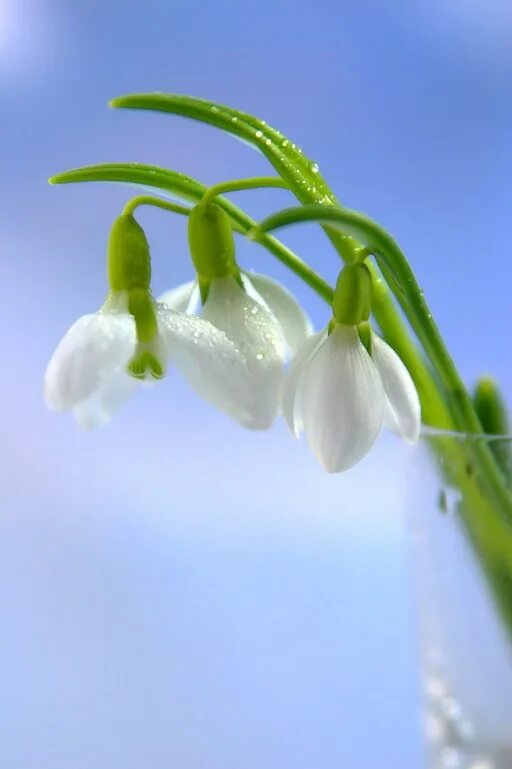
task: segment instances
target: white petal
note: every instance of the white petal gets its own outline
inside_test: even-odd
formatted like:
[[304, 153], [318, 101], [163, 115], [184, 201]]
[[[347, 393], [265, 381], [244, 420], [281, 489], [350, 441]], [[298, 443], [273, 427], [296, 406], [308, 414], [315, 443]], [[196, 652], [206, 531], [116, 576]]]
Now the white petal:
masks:
[[246, 427], [259, 427], [254, 422], [251, 383], [251, 371], [244, 357], [230, 339], [221, 331], [204, 319], [173, 312], [159, 306], [158, 316], [161, 332], [165, 337], [171, 361], [195, 391], [206, 400]]
[[353, 466], [370, 450], [380, 430], [383, 418], [384, 394], [380, 377], [369, 355], [360, 341], [355, 327], [338, 325], [316, 351], [304, 373], [301, 398], [305, 433], [312, 450], [328, 472], [340, 472]]
[[421, 424], [421, 408], [419, 398], [415, 386], [407, 369], [397, 353], [385, 342], [373, 333], [372, 338], [372, 359], [381, 377], [387, 399], [387, 408], [385, 414], [387, 426], [399, 433], [406, 440], [413, 443], [418, 442]]
[[285, 346], [284, 339], [277, 321], [271, 312], [263, 304], [247, 294], [238, 284], [233, 277], [212, 280], [207, 300], [200, 316], [207, 320], [226, 335], [246, 361], [249, 373], [246, 383], [246, 398], [252, 418], [250, 426], [256, 429], [266, 429], [271, 425], [276, 415], [281, 395], [284, 371], [283, 367]]
[[44, 391], [45, 399], [49, 408], [55, 410], [63, 410], [71, 408], [92, 395], [108, 381], [116, 372], [127, 364], [135, 347], [136, 339], [135, 322], [128, 313], [115, 313], [99, 312], [94, 314], [82, 316], [69, 330], [57, 347], [49, 363], [45, 374]]
[[123, 369], [119, 369], [101, 388], [88, 398], [82, 401], [73, 408], [73, 415], [79, 426], [86, 430], [101, 426], [110, 421], [113, 412], [131, 395], [138, 384], [137, 380], [127, 374]]
[[196, 310], [199, 302], [199, 290], [197, 282], [195, 280], [181, 285], [171, 290], [166, 292], [158, 298], [157, 302], [165, 304], [168, 309], [189, 314], [193, 314]]
[[243, 277], [244, 285], [249, 281], [263, 299], [277, 320], [280, 326], [291, 356], [295, 354], [304, 341], [313, 333], [313, 328], [310, 320], [300, 305], [291, 293], [279, 283], [267, 276], [254, 273], [246, 273]]
[[326, 338], [326, 331], [322, 331], [311, 336], [304, 342], [294, 358], [286, 375], [285, 380], [281, 404], [281, 409], [284, 417], [291, 431], [298, 437], [302, 431], [303, 427], [301, 403], [301, 394], [303, 378], [303, 374], [312, 357], [322, 340]]

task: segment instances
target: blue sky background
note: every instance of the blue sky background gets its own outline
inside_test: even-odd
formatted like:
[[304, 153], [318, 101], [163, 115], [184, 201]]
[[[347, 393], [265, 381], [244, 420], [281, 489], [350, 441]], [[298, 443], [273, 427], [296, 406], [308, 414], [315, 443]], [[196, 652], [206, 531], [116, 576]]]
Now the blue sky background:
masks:
[[[344, 477], [325, 477], [301, 443], [294, 442], [280, 423], [269, 434], [248, 434], [201, 402], [174, 376], [130, 402], [106, 430], [82, 435], [67, 417], [45, 413], [41, 397], [42, 372], [56, 343], [75, 318], [100, 306], [105, 292], [104, 255], [109, 225], [132, 192], [119, 186], [47, 187], [46, 178], [56, 171], [96, 161], [141, 161], [172, 167], [208, 182], [269, 171], [263, 157], [215, 130], [172, 117], [107, 110], [107, 99], [126, 92], [159, 90], [208, 97], [257, 114], [289, 135], [315, 160], [345, 204], [371, 214], [395, 235], [413, 264], [447, 342], [468, 383], [487, 370], [510, 392], [510, 268], [512, 11], [507, 0], [404, 1], [212, 3], [2, 0], [0, 7], [1, 177], [1, 315], [3, 343], [0, 545], [0, 718], [0, 766], [12, 769], [95, 769], [180, 766], [189, 769], [312, 769], [333, 767], [415, 769], [421, 766], [414, 629], [401, 519], [412, 499], [409, 478], [418, 456], [385, 435], [369, 458]], [[183, 222], [157, 210], [140, 214], [152, 246], [156, 293], [190, 277]], [[326, 239], [312, 225], [285, 233], [286, 241], [332, 280], [340, 267]], [[318, 326], [328, 319], [319, 301], [254, 244], [239, 243], [240, 262], [284, 279], [309, 309]], [[244, 194], [246, 207], [258, 217], [290, 201], [285, 191]], [[426, 504], [437, 495], [431, 485], [422, 496]]]

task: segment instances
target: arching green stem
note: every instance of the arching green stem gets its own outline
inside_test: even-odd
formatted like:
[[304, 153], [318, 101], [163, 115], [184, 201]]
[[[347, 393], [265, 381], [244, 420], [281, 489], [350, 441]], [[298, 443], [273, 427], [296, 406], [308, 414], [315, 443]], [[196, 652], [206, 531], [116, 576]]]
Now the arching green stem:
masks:
[[205, 204], [209, 203], [216, 196], [223, 193], [241, 191], [264, 188], [281, 188], [288, 189], [287, 183], [280, 177], [251, 177], [226, 181], [214, 185], [208, 188], [203, 198], [202, 202]]
[[143, 205], [147, 205], [155, 207], [185, 216], [189, 215], [191, 209], [185, 206], [148, 195], [142, 195], [132, 198], [124, 207], [123, 214], [130, 215], [139, 207]]

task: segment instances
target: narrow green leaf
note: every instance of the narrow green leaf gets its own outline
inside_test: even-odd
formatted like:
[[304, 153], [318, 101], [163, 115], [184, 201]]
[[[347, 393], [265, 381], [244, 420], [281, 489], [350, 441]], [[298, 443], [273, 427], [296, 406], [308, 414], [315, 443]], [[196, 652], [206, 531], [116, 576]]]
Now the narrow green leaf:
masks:
[[[185, 174], [156, 166], [136, 163], [113, 163], [111, 164], [99, 164], [79, 168], [60, 173], [50, 178], [49, 183], [56, 184], [103, 181], [125, 183], [139, 187], [161, 190], [188, 201], [197, 202], [202, 198], [207, 189], [205, 185]], [[226, 199], [219, 197], [218, 202], [228, 213], [237, 230], [245, 233], [250, 219], [236, 206]]]
[[189, 96], [158, 93], [124, 95], [113, 99], [109, 103], [111, 107], [150, 110], [178, 115], [206, 123], [221, 129], [248, 143], [261, 151], [291, 188], [301, 202], [335, 203], [336, 199], [319, 172], [317, 164], [307, 158], [301, 150], [279, 131], [266, 124], [266, 122], [246, 113], [208, 100], [194, 98]]

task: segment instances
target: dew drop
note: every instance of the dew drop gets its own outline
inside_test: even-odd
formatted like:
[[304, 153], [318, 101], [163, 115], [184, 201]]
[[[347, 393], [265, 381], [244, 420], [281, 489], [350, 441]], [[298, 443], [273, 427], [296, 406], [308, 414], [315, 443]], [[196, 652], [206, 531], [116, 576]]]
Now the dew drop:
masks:
[[289, 141], [287, 140], [283, 140], [282, 145], [283, 148], [287, 147], [289, 143]]
[[315, 162], [311, 162], [310, 167], [311, 172], [315, 174], [319, 172], [319, 167], [317, 163]]
[[255, 134], [256, 138], [260, 138], [264, 135], [263, 134], [261, 130], [257, 130]]
[[258, 353], [256, 356], [256, 359], [261, 361], [262, 359], [263, 361], [263, 357], [264, 357], [262, 353]]
[[265, 142], [266, 145], [269, 146], [271, 145], [271, 141], [270, 138], [267, 138]]
[[231, 118], [231, 122], [235, 123], [238, 122], [238, 118], [237, 116], [234, 116]]

